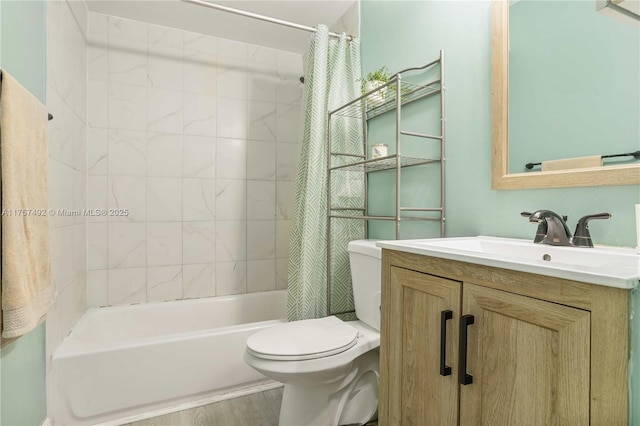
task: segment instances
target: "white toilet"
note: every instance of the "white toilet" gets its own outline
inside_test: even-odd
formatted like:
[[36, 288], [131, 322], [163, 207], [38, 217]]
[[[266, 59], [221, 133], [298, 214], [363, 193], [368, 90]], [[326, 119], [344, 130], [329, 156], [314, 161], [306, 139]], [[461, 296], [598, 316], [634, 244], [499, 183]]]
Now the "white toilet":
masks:
[[285, 384], [280, 414], [280, 426], [326, 426], [364, 424], [374, 416], [377, 410], [378, 400], [380, 304], [381, 290], [381, 250], [375, 246], [375, 241], [360, 240], [350, 242], [348, 246], [357, 321], [343, 321], [334, 316], [324, 318], [291, 322], [265, 329], [249, 337], [245, 354], [245, 362], [266, 376]]

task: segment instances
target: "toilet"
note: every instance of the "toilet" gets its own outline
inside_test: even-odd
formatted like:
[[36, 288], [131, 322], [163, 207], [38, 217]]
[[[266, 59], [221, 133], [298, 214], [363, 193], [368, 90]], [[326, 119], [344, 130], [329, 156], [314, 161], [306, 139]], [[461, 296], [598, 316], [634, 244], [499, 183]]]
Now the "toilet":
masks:
[[290, 322], [261, 330], [248, 338], [244, 357], [247, 364], [267, 377], [285, 384], [280, 414], [280, 426], [328, 426], [365, 424], [377, 413], [379, 365], [381, 278], [381, 250], [375, 246], [375, 241], [357, 240], [349, 243], [348, 248], [357, 321], [343, 321], [334, 316], [323, 318]]

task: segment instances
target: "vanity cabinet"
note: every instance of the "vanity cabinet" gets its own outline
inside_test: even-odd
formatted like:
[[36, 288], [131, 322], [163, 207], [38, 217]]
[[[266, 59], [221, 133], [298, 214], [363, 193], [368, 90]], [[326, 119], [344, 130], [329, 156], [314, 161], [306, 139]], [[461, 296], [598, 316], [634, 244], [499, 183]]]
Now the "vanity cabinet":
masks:
[[626, 425], [628, 420], [627, 382], [629, 291], [497, 268], [383, 249], [383, 294], [382, 305], [380, 403], [379, 416], [381, 425], [548, 425]]

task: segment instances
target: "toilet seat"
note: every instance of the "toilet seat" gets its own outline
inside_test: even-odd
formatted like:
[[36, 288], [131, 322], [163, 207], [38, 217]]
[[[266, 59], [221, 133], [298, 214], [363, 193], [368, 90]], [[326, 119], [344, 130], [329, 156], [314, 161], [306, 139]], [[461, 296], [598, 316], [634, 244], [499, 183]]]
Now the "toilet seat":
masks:
[[334, 316], [329, 317], [291, 322], [276, 326], [267, 328], [250, 336], [247, 342], [247, 349], [249, 353], [258, 358], [270, 360], [293, 361], [314, 359], [331, 356], [348, 350], [356, 344], [358, 339], [358, 330]]

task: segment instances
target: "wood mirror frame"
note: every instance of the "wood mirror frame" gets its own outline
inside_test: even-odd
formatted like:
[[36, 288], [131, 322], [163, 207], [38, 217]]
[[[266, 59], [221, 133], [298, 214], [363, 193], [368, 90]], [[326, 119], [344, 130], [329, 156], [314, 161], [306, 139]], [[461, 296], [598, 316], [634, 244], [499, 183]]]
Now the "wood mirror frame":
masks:
[[509, 0], [493, 0], [492, 5], [492, 189], [520, 189], [620, 185], [640, 185], [640, 163], [568, 170], [508, 174], [508, 95], [509, 91], [508, 56], [509, 24]]

